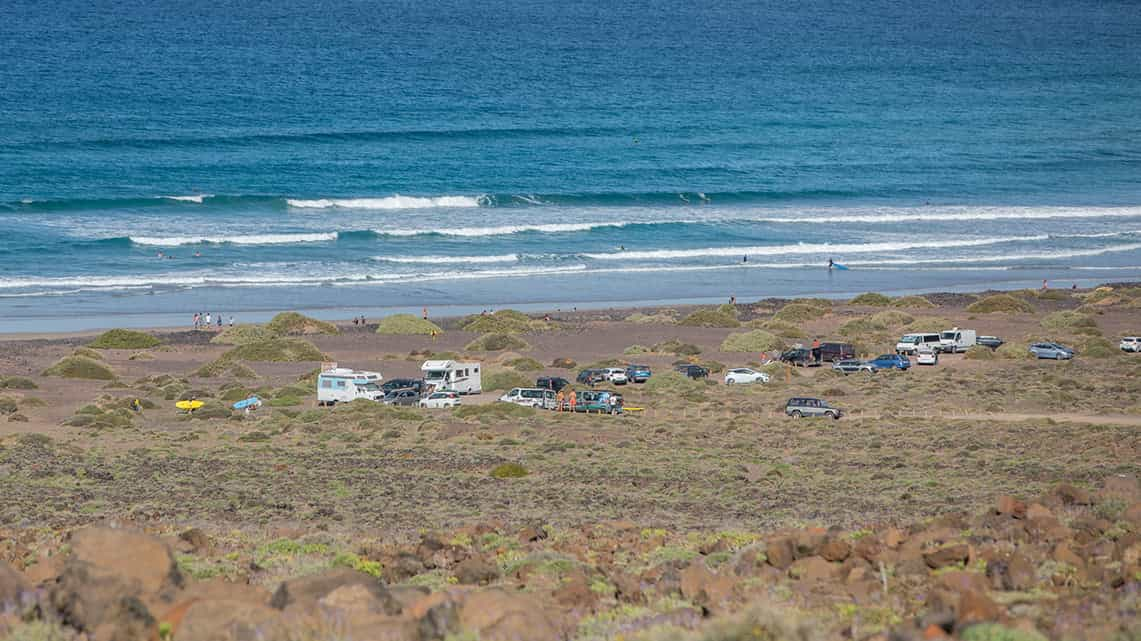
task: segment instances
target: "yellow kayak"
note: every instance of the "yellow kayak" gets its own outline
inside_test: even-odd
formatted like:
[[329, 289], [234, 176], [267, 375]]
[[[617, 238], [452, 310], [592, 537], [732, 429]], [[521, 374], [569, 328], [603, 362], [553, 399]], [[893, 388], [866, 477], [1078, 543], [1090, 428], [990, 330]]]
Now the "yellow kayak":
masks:
[[187, 400], [183, 400], [175, 403], [176, 408], [183, 410], [190, 411], [196, 410], [204, 405], [204, 401], [194, 400], [193, 401]]

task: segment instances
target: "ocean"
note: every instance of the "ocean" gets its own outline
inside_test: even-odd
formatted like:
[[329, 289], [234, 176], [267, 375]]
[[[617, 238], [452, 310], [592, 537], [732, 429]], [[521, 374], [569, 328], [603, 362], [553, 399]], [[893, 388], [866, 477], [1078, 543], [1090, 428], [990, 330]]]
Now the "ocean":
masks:
[[[252, 321], [292, 308], [335, 319], [430, 307], [436, 315], [510, 306], [528, 309], [623, 306], [808, 295], [837, 297], [872, 290], [896, 293], [1078, 285], [1141, 279], [1141, 16], [1134, 1], [936, 2], [636, 1], [604, 3], [529, 0], [480, 2], [106, 1], [49, 3], [7, 0], [0, 13], [0, 332], [187, 324], [201, 310]], [[830, 258], [850, 269], [828, 271]]]

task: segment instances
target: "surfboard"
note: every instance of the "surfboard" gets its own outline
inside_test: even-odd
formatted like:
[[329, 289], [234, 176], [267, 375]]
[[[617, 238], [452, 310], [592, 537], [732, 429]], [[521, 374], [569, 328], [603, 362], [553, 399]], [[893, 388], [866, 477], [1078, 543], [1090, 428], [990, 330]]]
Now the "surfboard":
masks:
[[192, 411], [202, 407], [205, 402], [196, 400], [193, 401], [187, 400], [176, 402], [175, 406], [179, 409], [188, 411]]
[[261, 399], [255, 395], [237, 402], [232, 405], [233, 409], [241, 410], [253, 406], [261, 406]]
[[849, 269], [848, 267], [838, 263], [833, 263], [832, 265], [833, 269], [837, 270], [841, 270], [845, 271]]

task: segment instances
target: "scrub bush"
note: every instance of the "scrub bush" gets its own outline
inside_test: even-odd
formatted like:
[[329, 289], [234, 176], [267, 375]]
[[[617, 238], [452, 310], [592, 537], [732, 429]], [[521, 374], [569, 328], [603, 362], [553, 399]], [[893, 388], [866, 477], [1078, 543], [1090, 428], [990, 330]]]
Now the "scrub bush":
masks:
[[442, 332], [441, 328], [431, 321], [419, 318], [411, 314], [396, 314], [384, 318], [379, 322], [376, 333], [386, 335], [431, 335], [433, 331], [438, 334]]
[[86, 346], [96, 349], [146, 349], [160, 345], [161, 341], [152, 335], [138, 331], [122, 329], [112, 329], [100, 335]]

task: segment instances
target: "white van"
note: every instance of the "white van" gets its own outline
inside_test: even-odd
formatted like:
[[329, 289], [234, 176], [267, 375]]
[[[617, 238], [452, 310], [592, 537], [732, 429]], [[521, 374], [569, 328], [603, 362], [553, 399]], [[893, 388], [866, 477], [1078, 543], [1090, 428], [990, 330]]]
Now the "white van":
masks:
[[556, 394], [553, 390], [537, 388], [514, 388], [502, 396], [498, 400], [502, 402], [512, 403], [542, 409], [547, 409], [551, 410], [556, 409]]
[[977, 344], [977, 335], [975, 330], [963, 329], [955, 328], [941, 332], [940, 339], [939, 351], [946, 353], [966, 352], [965, 351]]
[[338, 402], [350, 402], [359, 398], [363, 398], [375, 401], [381, 400], [385, 394], [379, 385], [383, 379], [380, 373], [368, 371], [358, 371], [346, 368], [332, 368], [319, 373], [317, 381], [317, 397], [318, 405], [333, 405]]
[[481, 384], [481, 364], [477, 362], [460, 362], [449, 360], [430, 360], [423, 363], [422, 368], [425, 387], [431, 391], [452, 391], [462, 394], [478, 394], [482, 393]]
[[920, 347], [928, 346], [934, 349], [939, 347], [941, 340], [940, 334], [936, 333], [910, 333], [902, 336], [895, 348], [896, 354], [905, 354], [912, 355], [916, 354]]

